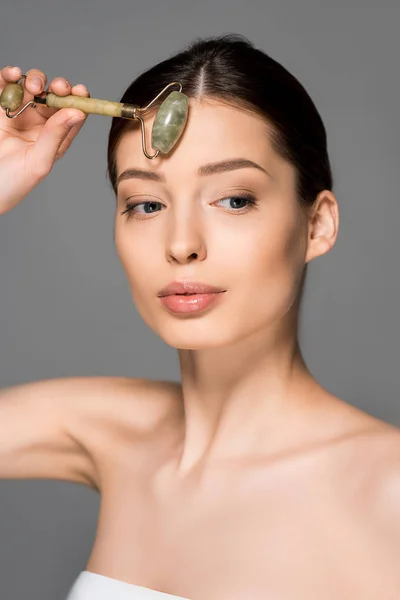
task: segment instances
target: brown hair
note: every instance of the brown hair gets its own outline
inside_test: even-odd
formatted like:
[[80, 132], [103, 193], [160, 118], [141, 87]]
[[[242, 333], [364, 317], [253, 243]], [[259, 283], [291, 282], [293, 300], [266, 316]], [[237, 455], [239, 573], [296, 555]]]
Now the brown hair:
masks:
[[[217, 37], [197, 39], [184, 50], [161, 62], [138, 76], [123, 94], [121, 101], [142, 106], [147, 104], [170, 82], [177, 81], [182, 84], [184, 93], [190, 97], [212, 97], [232, 105], [242, 107], [263, 116], [271, 126], [272, 136], [271, 142], [276, 152], [295, 167], [297, 176], [297, 194], [300, 205], [305, 208], [312, 205], [318, 193], [324, 189], [331, 190], [333, 186], [332, 174], [327, 148], [326, 130], [318, 111], [308, 93], [298, 80], [279, 63], [264, 52], [255, 48], [243, 35], [229, 34]], [[108, 161], [107, 175], [116, 194], [116, 168], [115, 153], [118, 142], [123, 134], [138, 125], [135, 121], [113, 118], [109, 134], [107, 155]], [[163, 100], [164, 95], [156, 106]]]

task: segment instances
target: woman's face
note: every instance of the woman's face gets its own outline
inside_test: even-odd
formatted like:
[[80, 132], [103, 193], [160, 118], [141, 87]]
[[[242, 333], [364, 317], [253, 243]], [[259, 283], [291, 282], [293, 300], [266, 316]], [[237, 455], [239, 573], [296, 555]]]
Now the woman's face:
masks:
[[[211, 100], [190, 100], [189, 114], [186, 127], [178, 144], [168, 157], [146, 158], [141, 150], [141, 132], [139, 126], [122, 137], [116, 152], [117, 178], [128, 169], [145, 171], [150, 174], [122, 179], [119, 184], [115, 228], [116, 247], [126, 273], [137, 309], [147, 324], [169, 345], [181, 349], [200, 349], [232, 344], [260, 330], [276, 332], [285, 327], [298, 292], [307, 250], [307, 226], [305, 218], [296, 201], [294, 168], [275, 153], [269, 141], [267, 125], [261, 117]], [[224, 290], [211, 305], [199, 312], [175, 314], [163, 305], [158, 295], [160, 290], [172, 281], [201, 282]], [[260, 168], [249, 166], [237, 168], [233, 165], [204, 173], [204, 166], [239, 159], [255, 162]], [[150, 141], [153, 116], [145, 120], [147, 149], [152, 153]], [[127, 208], [127, 203], [138, 204], [131, 212], [121, 215]]]

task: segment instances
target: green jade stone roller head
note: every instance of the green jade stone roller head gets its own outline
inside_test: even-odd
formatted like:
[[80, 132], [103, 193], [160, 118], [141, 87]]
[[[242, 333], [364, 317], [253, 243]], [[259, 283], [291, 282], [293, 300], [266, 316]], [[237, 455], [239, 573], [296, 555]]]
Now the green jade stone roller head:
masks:
[[[152, 159], [157, 157], [159, 153], [166, 154], [175, 146], [183, 131], [187, 120], [189, 103], [188, 97], [182, 93], [182, 85], [176, 81], [168, 85], [146, 106], [141, 108], [133, 104], [116, 102], [92, 98], [82, 97], [73, 95], [59, 96], [51, 92], [43, 92], [44, 96], [35, 96], [16, 114], [10, 116], [10, 111], [18, 110], [23, 102], [24, 90], [21, 82], [7, 84], [0, 95], [0, 107], [6, 111], [7, 118], [16, 118], [29, 106], [35, 108], [37, 104], [42, 104], [52, 108], [74, 108], [88, 114], [96, 114], [133, 120], [139, 120], [141, 124], [142, 138], [142, 149], [147, 158]], [[161, 104], [157, 112], [152, 129], [151, 145], [157, 152], [153, 155], [149, 155], [146, 149], [145, 141], [144, 122], [141, 115], [151, 107], [154, 103], [166, 90], [175, 85], [179, 86], [179, 91], [172, 91]], [[21, 79], [26, 78], [26, 75], [22, 75]]]

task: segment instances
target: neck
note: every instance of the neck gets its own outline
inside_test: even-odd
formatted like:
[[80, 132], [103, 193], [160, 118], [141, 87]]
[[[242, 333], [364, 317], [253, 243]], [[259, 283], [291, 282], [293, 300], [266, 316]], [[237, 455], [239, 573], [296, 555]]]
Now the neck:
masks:
[[283, 445], [285, 438], [289, 442], [295, 433], [300, 419], [304, 418], [304, 406], [311, 401], [312, 393], [321, 388], [309, 372], [302, 356], [296, 336], [288, 334], [282, 338], [275, 335], [266, 336], [265, 330], [227, 347], [220, 347], [203, 350], [179, 350], [183, 399], [184, 439], [179, 462], [179, 472], [182, 476], [198, 465], [209, 465], [217, 460], [242, 458], [257, 453], [273, 452]]

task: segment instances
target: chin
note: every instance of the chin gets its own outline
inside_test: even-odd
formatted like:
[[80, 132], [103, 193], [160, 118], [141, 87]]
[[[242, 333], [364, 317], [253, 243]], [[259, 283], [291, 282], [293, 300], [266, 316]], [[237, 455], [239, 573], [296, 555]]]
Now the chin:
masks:
[[225, 344], [215, 340], [215, 341], [209, 339], [201, 341], [194, 340], [192, 336], [189, 341], [189, 339], [184, 340], [168, 339], [162, 338], [165, 343], [169, 346], [177, 350], [190, 350], [195, 351], [218, 348], [225, 345]]
[[225, 328], [221, 320], [218, 325], [204, 322], [200, 319], [188, 319], [168, 324], [164, 323], [158, 323], [156, 327], [151, 327], [156, 335], [158, 335], [167, 345], [176, 349], [187, 350], [199, 350], [216, 348], [234, 343], [232, 328], [227, 322]]

